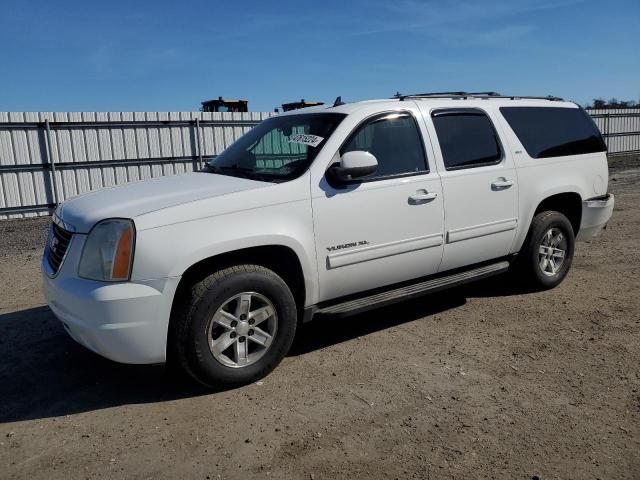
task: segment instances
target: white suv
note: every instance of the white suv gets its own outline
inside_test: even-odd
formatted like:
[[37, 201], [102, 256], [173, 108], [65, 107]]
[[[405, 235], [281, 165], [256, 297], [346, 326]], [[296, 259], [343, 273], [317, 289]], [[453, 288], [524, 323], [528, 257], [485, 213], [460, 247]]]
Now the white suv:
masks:
[[149, 180], [94, 192], [67, 201], [56, 210], [42, 263], [45, 295], [52, 310], [72, 337], [90, 349], [117, 362], [140, 364], [172, 361], [205, 385], [252, 382], [270, 372], [289, 351], [298, 326], [318, 314], [348, 314], [493, 275], [517, 265], [522, 276], [541, 288], [554, 287], [564, 279], [571, 265], [575, 240], [590, 239], [602, 229], [612, 214], [614, 199], [607, 191], [608, 175], [606, 149], [599, 131], [581, 107], [557, 98], [507, 97], [492, 93], [472, 94], [459, 92], [402, 96], [392, 99], [314, 107], [279, 115], [262, 122], [197, 173]]

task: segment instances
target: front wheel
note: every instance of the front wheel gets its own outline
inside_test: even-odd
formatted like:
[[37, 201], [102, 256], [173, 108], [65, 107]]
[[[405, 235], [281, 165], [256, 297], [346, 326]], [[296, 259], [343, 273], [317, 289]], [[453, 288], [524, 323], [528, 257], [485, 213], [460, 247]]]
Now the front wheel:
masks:
[[546, 211], [538, 214], [534, 217], [528, 234], [520, 254], [521, 270], [532, 285], [538, 288], [550, 289], [561, 283], [569, 271], [573, 258], [575, 242], [575, 237], [572, 225], [565, 215], [555, 211]]
[[175, 317], [175, 330], [173, 350], [182, 368], [199, 382], [207, 386], [246, 384], [265, 376], [279, 364], [288, 351], [294, 338], [297, 324], [297, 313], [295, 300], [286, 283], [273, 271], [257, 265], [240, 265], [218, 271], [192, 286]]

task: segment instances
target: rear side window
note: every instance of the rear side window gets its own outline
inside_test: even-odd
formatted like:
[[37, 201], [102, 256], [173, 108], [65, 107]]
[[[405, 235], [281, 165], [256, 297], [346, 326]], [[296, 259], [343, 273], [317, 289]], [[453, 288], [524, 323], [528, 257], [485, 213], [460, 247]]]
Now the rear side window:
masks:
[[491, 121], [485, 113], [478, 109], [468, 108], [470, 109], [447, 109], [437, 110], [432, 113], [432, 117], [438, 138], [446, 170], [453, 170], [477, 167], [500, 163], [502, 156], [502, 152], [498, 136]]
[[593, 121], [582, 108], [543, 107], [500, 107], [501, 112], [531, 158], [545, 158], [593, 153], [606, 151], [606, 146], [598, 129]]
[[394, 112], [375, 116], [359, 127], [350, 137], [341, 150], [341, 154], [351, 151], [366, 151], [374, 155], [379, 163], [376, 173], [367, 179], [413, 174], [428, 171], [421, 137], [414, 118], [408, 113], [398, 113]]

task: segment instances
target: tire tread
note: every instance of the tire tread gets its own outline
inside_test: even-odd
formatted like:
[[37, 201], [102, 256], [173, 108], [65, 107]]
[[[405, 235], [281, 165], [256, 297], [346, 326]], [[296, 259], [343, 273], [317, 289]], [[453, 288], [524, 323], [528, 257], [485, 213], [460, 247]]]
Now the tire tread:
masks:
[[[257, 264], [241, 264], [227, 267], [214, 272], [199, 281], [194, 283], [180, 299], [175, 312], [175, 316], [172, 320], [175, 324], [174, 345], [175, 359], [178, 367], [196, 381], [208, 387], [212, 386], [202, 380], [193, 367], [189, 352], [187, 348], [189, 341], [189, 329], [199, 305], [205, 298], [207, 292], [230, 277], [239, 274], [253, 274], [258, 273], [269, 277], [288, 288], [283, 279], [270, 269]], [[272, 369], [267, 366], [265, 374]]]
[[[571, 224], [567, 217], [563, 213], [553, 210], [546, 210], [535, 215], [532, 221], [521, 251], [518, 261], [518, 270], [524, 274], [526, 282], [531, 286], [537, 289], [546, 289], [555, 287], [562, 282], [570, 268], [572, 260], [575, 242], [575, 233]], [[549, 228], [550, 223], [557, 217], [558, 222], [562, 223], [569, 231], [568, 239], [569, 245], [568, 251], [570, 254], [565, 261], [567, 266], [562, 276], [557, 280], [552, 281], [542, 280], [538, 274], [538, 270], [537, 261], [532, 257], [537, 256], [538, 247], [537, 242], [534, 241], [537, 237], [541, 230]]]

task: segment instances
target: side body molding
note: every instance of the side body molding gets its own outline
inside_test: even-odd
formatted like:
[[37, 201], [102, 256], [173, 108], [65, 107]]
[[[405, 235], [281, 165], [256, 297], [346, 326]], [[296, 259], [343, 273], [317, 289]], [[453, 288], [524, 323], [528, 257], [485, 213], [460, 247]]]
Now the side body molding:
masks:
[[447, 231], [447, 243], [451, 243], [489, 235], [502, 232], [513, 230], [517, 228], [517, 218], [513, 218], [467, 227]]
[[328, 268], [332, 269], [376, 259], [428, 248], [440, 246], [443, 242], [443, 233], [438, 233], [430, 235], [412, 238], [376, 245], [357, 248], [328, 255], [327, 258]]

